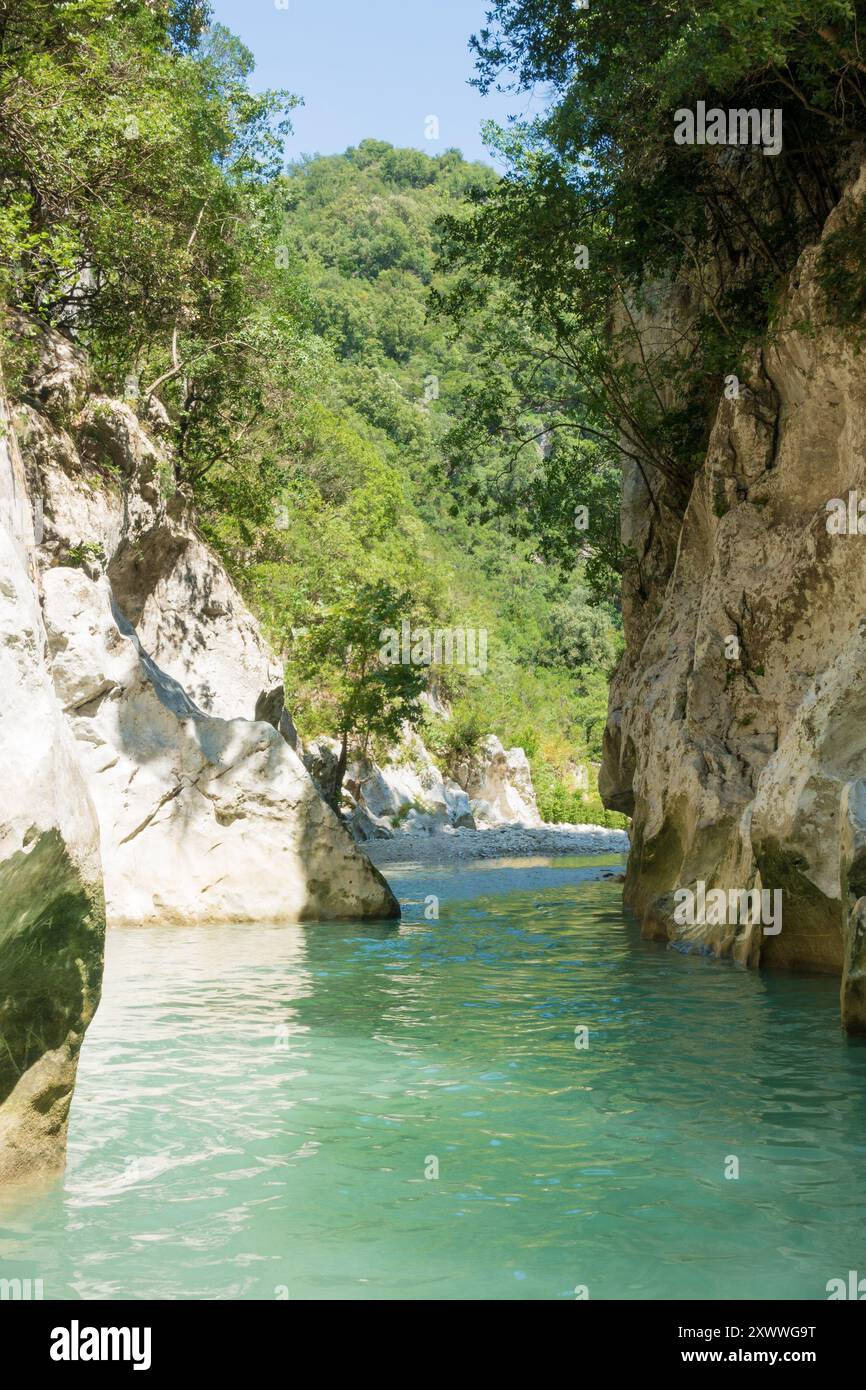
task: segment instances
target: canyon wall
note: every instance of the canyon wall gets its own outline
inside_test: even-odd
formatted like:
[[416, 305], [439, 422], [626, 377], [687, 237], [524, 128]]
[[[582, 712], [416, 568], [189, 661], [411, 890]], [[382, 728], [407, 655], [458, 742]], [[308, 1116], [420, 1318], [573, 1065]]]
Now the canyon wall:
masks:
[[[834, 533], [827, 502], [866, 496], [866, 358], [847, 334], [828, 325], [816, 272], [820, 244], [801, 253], [773, 329], [741, 378], [738, 398], [720, 400], [706, 454], [684, 506], [672, 504], [661, 487], [653, 504], [636, 464], [624, 463], [623, 538], [636, 552], [642, 573], [625, 584], [624, 603], [627, 649], [612, 686], [600, 790], [607, 805], [634, 817], [624, 900], [647, 936], [751, 964], [840, 974], [842, 1020], [850, 1031], [866, 1032], [866, 533]], [[684, 921], [682, 889], [697, 891], [727, 889], [781, 892], [781, 931], [728, 912], [726, 920]], [[861, 172], [824, 227], [826, 239], [866, 194], [866, 173]], [[680, 311], [672, 295], [665, 306], [671, 319]]]
[[0, 764], [3, 770], [3, 813], [0, 817], [0, 1182], [29, 1178], [51, 1171], [61, 1162], [80, 1045], [99, 999], [102, 971], [104, 906], [97, 816], [77, 759], [75, 744], [54, 692], [46, 632], [37, 595], [33, 522], [23, 463], [0, 390]]
[[400, 910], [387, 884], [319, 795], [288, 737], [288, 713], [271, 724], [255, 715], [282, 702], [279, 667], [226, 571], [197, 532], [189, 500], [174, 484], [161, 407], [152, 401], [145, 410], [97, 394], [85, 360], [63, 336], [20, 322], [18, 332], [30, 338], [36, 361], [11, 407], [0, 392], [0, 740], [5, 779], [0, 838], [0, 1181], [61, 1167], [78, 1050], [100, 995], [103, 926], [393, 918]]

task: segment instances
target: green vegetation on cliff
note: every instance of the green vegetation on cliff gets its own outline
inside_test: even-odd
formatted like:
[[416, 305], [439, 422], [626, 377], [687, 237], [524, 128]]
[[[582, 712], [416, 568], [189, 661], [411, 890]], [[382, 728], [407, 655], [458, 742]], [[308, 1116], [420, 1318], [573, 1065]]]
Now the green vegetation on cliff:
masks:
[[[54, 7], [37, 0], [7, 0], [0, 18], [0, 291], [6, 305], [59, 326], [86, 346], [105, 389], [141, 408], [154, 396], [168, 409], [175, 485], [195, 497], [201, 524], [264, 621], [286, 661], [287, 695], [303, 735], [338, 731], [345, 718], [347, 669], [327, 659], [364, 592], [400, 595], [392, 623], [488, 631], [488, 667], [480, 676], [452, 664], [431, 669], [432, 689], [454, 709], [451, 721], [432, 722], [426, 734], [446, 760], [490, 730], [530, 751], [544, 815], [588, 817], [569, 790], [571, 765], [599, 756], [608, 677], [618, 649], [615, 545], [599, 546], [596, 528], [611, 530], [617, 480], [609, 457], [592, 442], [579, 446], [581, 474], [597, 496], [587, 525], [575, 524], [569, 455], [548, 439], [543, 410], [530, 417], [535, 438], [526, 443], [503, 432], [505, 382], [490, 380], [485, 324], [479, 319], [457, 339], [428, 306], [448, 301], [454, 282], [442, 265], [441, 219], [496, 191], [496, 174], [449, 151], [437, 158], [370, 140], [342, 155], [281, 168], [281, 140], [296, 98], [286, 93], [250, 93], [251, 56], [196, 0], [80, 0]], [[26, 376], [26, 365], [6, 342], [6, 371]], [[551, 388], [566, 390], [564, 373], [547, 373]], [[519, 494], [521, 509], [501, 507]], [[563, 487], [550, 485], [558, 466]]]
[[[428, 728], [427, 737], [446, 761], [491, 730], [528, 748], [546, 814], [564, 818], [604, 814], [571, 795], [563, 778], [571, 762], [600, 757], [608, 675], [618, 652], [617, 616], [610, 588], [602, 595], [590, 591], [580, 532], [574, 528], [559, 557], [545, 558], [532, 535], [518, 536], [491, 504], [489, 479], [508, 468], [513, 446], [490, 433], [472, 454], [459, 437], [466, 394], [482, 383], [473, 342], [452, 336], [429, 312], [430, 289], [445, 282], [435, 274], [440, 251], [438, 221], [474, 190], [493, 189], [497, 178], [487, 166], [466, 164], [455, 150], [434, 158], [371, 140], [341, 156], [307, 160], [291, 168], [284, 182], [285, 220], [280, 240], [288, 273], [296, 272], [310, 307], [312, 329], [332, 353], [332, 369], [318, 386], [308, 454], [298, 468], [305, 487], [286, 492], [282, 554], [251, 566], [261, 608], [290, 651], [289, 628], [308, 624], [311, 595], [296, 545], [300, 529], [314, 550], [321, 546], [321, 524], [336, 525], [344, 509], [357, 507], [357, 493], [341, 497], [347, 470], [336, 468], [329, 441], [337, 436], [374, 460], [399, 492], [400, 511], [380, 538], [379, 556], [388, 574], [396, 573], [396, 554], [404, 556], [403, 581], [414, 585], [420, 616], [433, 625], [488, 630], [490, 665], [483, 678], [446, 666], [435, 671], [435, 692], [454, 706], [450, 722]], [[346, 583], [359, 583], [373, 561], [368, 505], [359, 517], [357, 509], [331, 554], [350, 560]], [[538, 465], [542, 453], [534, 446], [526, 471]], [[616, 496], [616, 480], [608, 475], [608, 498]], [[320, 483], [311, 499], [310, 478]], [[322, 517], [321, 496], [330, 503]]]
[[[474, 41], [479, 85], [531, 90], [542, 84], [551, 101], [543, 118], [489, 131], [507, 164], [506, 176], [476, 199], [472, 212], [448, 219], [447, 257], [453, 278], [441, 310], [466, 332], [481, 320], [489, 328], [485, 387], [511, 382], [502, 427], [519, 434], [542, 407], [549, 429], [574, 442], [575, 457], [549, 455], [555, 474], [566, 474], [581, 486], [582, 448], [617, 443], [642, 469], [653, 507], [663, 491], [668, 504], [683, 505], [727, 377], [746, 369], [751, 351], [772, 332], [779, 293], [805, 245], [816, 241], [860, 150], [866, 127], [866, 68], [859, 43], [865, 6], [852, 0], [700, 0], [674, 0], [663, 7], [640, 0], [595, 0], [583, 9], [566, 0], [497, 0]], [[822, 259], [826, 302], [815, 311], [850, 319], [862, 313], [862, 264], [866, 230], [856, 224], [835, 235]], [[678, 111], [696, 112], [699, 105], [738, 117], [753, 111], [762, 136], [748, 143], [675, 140]], [[678, 328], [645, 348], [639, 331], [644, 308], [654, 317], [653, 295], [671, 302], [673, 284], [679, 286]], [[551, 391], [544, 377], [551, 367], [566, 369], [567, 391]], [[603, 562], [623, 568], [613, 546], [599, 533]], [[512, 513], [523, 507], [518, 487], [502, 503]], [[778, 145], [765, 141], [764, 128], [777, 131]]]

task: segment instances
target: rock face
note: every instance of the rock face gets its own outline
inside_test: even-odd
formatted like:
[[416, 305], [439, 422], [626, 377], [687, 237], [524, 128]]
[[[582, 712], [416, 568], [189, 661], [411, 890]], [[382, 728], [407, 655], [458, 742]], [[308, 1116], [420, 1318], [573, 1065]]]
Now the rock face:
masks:
[[[863, 927], [866, 854], [866, 534], [828, 532], [828, 501], [866, 498], [866, 364], [840, 330], [803, 328], [825, 322], [816, 279], [817, 246], [805, 250], [791, 279], [777, 330], [753, 361], [738, 398], [720, 402], [705, 459], [684, 506], [675, 506], [661, 488], [659, 510], [650, 507], [635, 468], [627, 464], [622, 533], [641, 558], [644, 594], [625, 593], [627, 651], [612, 688], [600, 790], [608, 806], [634, 816], [625, 898], [648, 936], [679, 939], [747, 963], [842, 973], [842, 1017], [849, 1030], [866, 1031], [866, 938]], [[781, 931], [765, 931], [766, 922], [744, 922], [729, 910], [725, 920], [677, 921], [675, 892], [726, 889], [781, 892]], [[828, 220], [825, 238], [866, 194], [863, 174]]]
[[73, 437], [55, 417], [24, 405], [16, 414], [16, 430], [27, 467], [31, 493], [42, 518], [41, 565], [65, 565], [71, 559], [92, 569], [106, 568], [115, 600], [153, 659], [182, 686], [201, 709], [224, 718], [254, 718], [258, 700], [279, 685], [282, 674], [254, 619], [220, 563], [197, 534], [188, 498], [172, 486], [170, 461], [127, 403], [86, 395]]
[[282, 683], [271, 690], [261, 693], [257, 700], [254, 713], [254, 720], [270, 723], [282, 736], [292, 749], [300, 754], [301, 750], [299, 737], [290, 712], [285, 705], [285, 692]]
[[[419, 735], [407, 727], [399, 744], [390, 749], [382, 765], [356, 751], [350, 758], [342, 788], [341, 809], [354, 839], [359, 843], [417, 831], [435, 831], [450, 827], [476, 828], [468, 798], [456, 783], [443, 776]], [[331, 805], [335, 804], [336, 773], [340, 749], [339, 740], [321, 736], [307, 742], [303, 755], [305, 765], [322, 796]]]
[[4, 775], [3, 815], [0, 824], [0, 1183], [51, 1173], [63, 1165], [67, 1122], [80, 1046], [100, 996], [104, 919], [97, 818], [78, 764], [74, 742], [56, 698], [48, 669], [46, 638], [35, 585], [33, 523], [23, 470], [4, 402], [0, 401], [0, 754]]
[[99, 817], [109, 925], [157, 921], [186, 923], [396, 916], [400, 911], [387, 885], [321, 800], [292, 746], [295, 730], [285, 706], [279, 669], [254, 619], [220, 563], [196, 532], [189, 500], [173, 484], [171, 461], [161, 440], [161, 409], [152, 401], [144, 424], [129, 404], [90, 394], [86, 363], [56, 334], [40, 338], [39, 384], [15, 418], [31, 493], [41, 514], [44, 609], [53, 681], [75, 737], [82, 767]]
[[0, 398], [0, 741], [5, 779], [0, 844], [0, 1180], [55, 1170], [63, 1163], [66, 1126], [81, 1041], [99, 998], [105, 921], [126, 924], [320, 920], [398, 917], [399, 908], [385, 881], [320, 798], [290, 742], [294, 731], [283, 701], [279, 668], [227, 573], [196, 532], [188, 500], [172, 486], [172, 464], [160, 439], [165, 420], [154, 401], [140, 419], [128, 404], [93, 395], [85, 360], [62, 336], [22, 323], [19, 331], [34, 336], [37, 360], [14, 413]]
[[115, 604], [106, 578], [95, 582], [79, 570], [54, 568], [44, 574], [44, 612], [54, 686], [69, 718], [100, 820], [107, 915], [111, 925], [277, 922], [395, 915], [391, 891], [318, 795], [296, 754], [270, 724], [242, 719], [224, 720], [208, 715], [149, 656]]
[[337, 806], [337, 779], [340, 744], [338, 740], [324, 736], [308, 741], [303, 753], [304, 764], [315, 786], [326, 804], [336, 810]]
[[[542, 824], [537, 808], [528, 759], [521, 747], [505, 751], [497, 736], [488, 735], [475, 755], [457, 768], [457, 781], [441, 772], [418, 734], [406, 728], [399, 744], [390, 750], [382, 764], [357, 756], [349, 763], [343, 789], [343, 808], [354, 837], [360, 842], [425, 831], [432, 832], [447, 829], [486, 829], [517, 825], [536, 827]], [[305, 763], [323, 796], [331, 801], [339, 746], [338, 741], [320, 737], [308, 744], [304, 754]]]
[[478, 753], [458, 769], [458, 781], [468, 794], [477, 824], [483, 828], [512, 823], [535, 827], [543, 824], [537, 808], [528, 760], [523, 749], [515, 747], [506, 752], [496, 735], [489, 735], [482, 743]]
[[377, 838], [396, 829], [405, 834], [423, 830], [434, 831], [448, 826], [476, 828], [468, 797], [456, 783], [443, 776], [420, 737], [407, 731], [399, 747], [392, 749], [382, 767], [370, 761], [356, 762], [350, 770], [347, 780], [347, 790], [356, 798], [357, 810], [352, 816], [352, 822], [360, 831], [372, 826], [372, 832], [364, 838]]

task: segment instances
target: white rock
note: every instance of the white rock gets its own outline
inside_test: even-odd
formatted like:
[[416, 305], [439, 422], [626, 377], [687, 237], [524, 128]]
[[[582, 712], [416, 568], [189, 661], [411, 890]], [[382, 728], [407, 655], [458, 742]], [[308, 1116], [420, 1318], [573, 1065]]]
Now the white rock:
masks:
[[380, 766], [368, 760], [356, 762], [350, 772], [352, 787], [357, 787], [360, 803], [375, 819], [391, 819], [402, 832], [409, 827], [439, 828], [457, 824], [474, 825], [468, 797], [457, 784], [444, 778], [419, 735], [407, 728], [399, 745], [391, 750], [384, 764]]
[[[281, 673], [251, 616], [224, 571], [197, 533], [185, 496], [171, 489], [171, 463], [125, 403], [87, 398], [89, 375], [82, 355], [62, 336], [28, 325], [26, 331], [42, 338], [27, 391], [30, 404], [17, 409], [13, 421], [0, 393], [0, 741], [5, 788], [0, 844], [0, 1181], [56, 1169], [63, 1161], [67, 1117], [82, 1037], [100, 996], [105, 883], [111, 920], [130, 924], [232, 922], [399, 915], [388, 886], [321, 800], [294, 752], [271, 724], [253, 720], [256, 708], [291, 733], [273, 698]], [[131, 628], [112, 608], [110, 580], [169, 671], [146, 655]], [[154, 411], [150, 421], [164, 432], [164, 412]], [[45, 604], [39, 611], [39, 559]]]
[[100, 994], [104, 919], [97, 821], [47, 669], [45, 633], [34, 583], [32, 512], [5, 405], [0, 400], [0, 763], [3, 769], [3, 810], [0, 822], [0, 1183], [50, 1173], [63, 1165], [68, 1114], [80, 1047]]
[[469, 796], [477, 824], [487, 827], [518, 823], [530, 826], [538, 826], [542, 824], [537, 808], [528, 760], [523, 749], [513, 748], [506, 752], [498, 738], [491, 734], [483, 740], [477, 753], [459, 769], [459, 780]]
[[133, 631], [113, 606], [107, 580], [94, 582], [79, 570], [55, 568], [44, 574], [44, 608], [55, 686], [70, 718], [101, 827], [108, 921], [113, 925], [228, 923], [394, 916], [399, 912], [390, 890], [316, 792], [298, 757], [270, 724], [213, 718], [198, 708], [183, 689], [145, 653]]
[[117, 602], [156, 662], [184, 687], [201, 709], [224, 718], [253, 718], [259, 698], [280, 683], [283, 675], [254, 618], [222, 566], [198, 534], [187, 497], [173, 488], [171, 460], [142, 427], [131, 405], [98, 396], [89, 400], [80, 425], [81, 443], [78, 450], [72, 438], [34, 410], [21, 410], [19, 432], [29, 472], [36, 482], [43, 515], [44, 534], [41, 555], [43, 564], [65, 564], [71, 549], [85, 544], [101, 546]]

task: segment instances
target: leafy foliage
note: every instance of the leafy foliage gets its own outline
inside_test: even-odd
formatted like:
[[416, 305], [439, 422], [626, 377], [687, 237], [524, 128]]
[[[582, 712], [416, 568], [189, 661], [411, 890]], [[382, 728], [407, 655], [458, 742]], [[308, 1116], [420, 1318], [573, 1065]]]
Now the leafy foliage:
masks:
[[[479, 87], [545, 84], [553, 99], [544, 118], [489, 133], [508, 163], [508, 175], [469, 212], [446, 220], [447, 261], [463, 271], [439, 305], [462, 328], [481, 322], [492, 328], [489, 377], [514, 383], [500, 425], [517, 433], [528, 422], [608, 445], [615, 439], [643, 471], [653, 506], [661, 479], [671, 501], [684, 503], [726, 375], [739, 369], [745, 347], [766, 332], [781, 285], [805, 244], [819, 236], [866, 123], [866, 88], [858, 34], [861, 6], [852, 0], [712, 0], [676, 0], [664, 5], [638, 0], [595, 0], [584, 10], [565, 0], [498, 0], [475, 43]], [[721, 109], [766, 108], [782, 111], [784, 143], [779, 157], [766, 157], [760, 148], [674, 143], [675, 112], [702, 102]], [[654, 288], [664, 296], [677, 281], [688, 291], [687, 327], [662, 344], [645, 345], [641, 322], [652, 315]], [[614, 572], [623, 562], [602, 536], [603, 563]], [[552, 366], [574, 385], [565, 393], [548, 383]], [[502, 503], [512, 510], [522, 505], [519, 486]]]
[[417, 725], [422, 717], [421, 696], [426, 686], [426, 671], [420, 667], [382, 659], [382, 631], [392, 624], [395, 613], [408, 614], [414, 602], [413, 594], [399, 591], [385, 579], [372, 583], [362, 583], [344, 592], [298, 640], [287, 673], [294, 691], [306, 686], [311, 695], [331, 707], [331, 722], [342, 743], [337, 770], [335, 800], [337, 807], [346, 767], [349, 739], [353, 739], [366, 755], [373, 737], [390, 744], [398, 741], [403, 724]]
[[[315, 481], [316, 532], [298, 548], [298, 527], [307, 534], [296, 491], [282, 560], [267, 568], [266, 586], [291, 567], [290, 590], [314, 605], [323, 599], [309, 588], [309, 574], [340, 568], [347, 580], [370, 573], [399, 578], [427, 623], [488, 630], [491, 666], [483, 680], [453, 666], [433, 669], [430, 687], [452, 705], [452, 718], [440, 725], [428, 719], [426, 736], [448, 763], [490, 731], [530, 749], [534, 768], [564, 778], [573, 762], [598, 757], [606, 711], [607, 677], [621, 646], [611, 570], [600, 563], [589, 538], [573, 527], [574, 498], [530, 467], [523, 478], [526, 523], [518, 527], [495, 506], [494, 479], [508, 469], [512, 445], [468, 418], [467, 399], [487, 388], [477, 339], [469, 334], [456, 338], [427, 311], [430, 293], [448, 285], [434, 270], [441, 248], [439, 220], [475, 190], [494, 190], [497, 176], [486, 166], [466, 164], [454, 150], [436, 158], [366, 140], [341, 156], [304, 160], [291, 168], [284, 183], [285, 219], [280, 243], [292, 248], [292, 273], [299, 277], [315, 331], [331, 346], [333, 370], [318, 381], [318, 418], [303, 460], [305, 498]], [[350, 523], [335, 536], [324, 571], [309, 555], [340, 511], [354, 505], [353, 522], [369, 517], [372, 499], [359, 477], [357, 491], [345, 491], [354, 471], [333, 448], [321, 448], [324, 419], [339, 420], [342, 439], [354, 438], [353, 452], [399, 481], [399, 503], [356, 555], [357, 537]], [[587, 444], [583, 496], [591, 492], [593, 524], [617, 536], [618, 471]], [[335, 732], [324, 700], [314, 701], [299, 687], [293, 697], [302, 729]], [[294, 604], [293, 625], [309, 623], [311, 608]], [[540, 447], [533, 443], [535, 470], [543, 459]]]
[[[296, 98], [285, 92], [250, 92], [251, 56], [199, 0], [2, 0], [0, 21], [0, 297], [12, 310], [57, 326], [87, 347], [102, 387], [142, 407], [157, 398], [168, 412], [172, 488], [195, 501], [199, 523], [261, 616], [286, 663], [287, 695], [304, 736], [325, 732], [368, 739], [391, 737], [401, 721], [419, 722], [422, 685], [455, 705], [455, 729], [473, 722], [532, 747], [538, 767], [562, 767], [595, 751], [619, 622], [610, 587], [613, 569], [597, 566], [592, 538], [570, 536], [563, 499], [538, 471], [543, 449], [533, 442], [518, 477], [525, 506], [552, 520], [544, 546], [534, 525], [511, 526], [498, 511], [496, 478], [510, 467], [510, 444], [469, 418], [466, 401], [487, 397], [485, 365], [471, 336], [460, 342], [428, 313], [428, 296], [450, 291], [436, 267], [443, 247], [437, 221], [468, 198], [493, 195], [498, 177], [451, 149], [437, 158], [370, 140], [338, 157], [280, 167], [282, 141]], [[456, 666], [422, 670], [382, 665], [372, 644], [381, 629], [415, 616], [436, 625], [488, 629], [492, 663], [483, 683]], [[617, 485], [599, 450], [584, 447], [587, 481], [610, 510]], [[604, 594], [596, 606], [587, 585]]]

